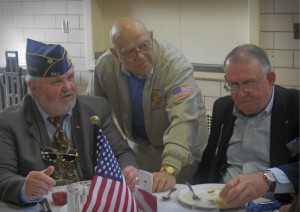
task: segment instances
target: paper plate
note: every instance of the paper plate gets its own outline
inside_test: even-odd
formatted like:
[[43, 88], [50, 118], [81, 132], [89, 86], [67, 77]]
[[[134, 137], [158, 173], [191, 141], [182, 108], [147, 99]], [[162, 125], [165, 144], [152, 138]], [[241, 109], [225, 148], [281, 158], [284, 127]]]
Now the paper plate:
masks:
[[[199, 198], [203, 200], [197, 203], [200, 207], [207, 208], [217, 208], [219, 207], [215, 204], [207, 204], [210, 203], [206, 200], [214, 200], [218, 198], [219, 198], [219, 194], [221, 190], [225, 185], [226, 184], [201, 184], [197, 185], [192, 186], [195, 192], [199, 197]], [[182, 203], [184, 204], [192, 207], [197, 202], [192, 198], [192, 194], [190, 191], [188, 187], [181, 189], [178, 194], [178, 200]]]

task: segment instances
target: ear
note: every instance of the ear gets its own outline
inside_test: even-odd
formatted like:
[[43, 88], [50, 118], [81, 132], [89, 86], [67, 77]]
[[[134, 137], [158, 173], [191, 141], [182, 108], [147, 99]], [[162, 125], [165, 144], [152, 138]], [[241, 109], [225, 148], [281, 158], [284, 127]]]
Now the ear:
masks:
[[37, 89], [38, 89], [37, 83], [32, 80], [29, 80], [27, 83], [28, 86], [33, 96], [35, 94]]
[[150, 37], [153, 42], [153, 31], [149, 31]]
[[269, 84], [273, 86], [275, 83], [276, 79], [276, 75], [275, 71], [272, 70], [268, 72], [267, 75], [267, 79], [269, 82]]
[[116, 50], [114, 48], [110, 48], [110, 50], [113, 56], [120, 61], [119, 57]]

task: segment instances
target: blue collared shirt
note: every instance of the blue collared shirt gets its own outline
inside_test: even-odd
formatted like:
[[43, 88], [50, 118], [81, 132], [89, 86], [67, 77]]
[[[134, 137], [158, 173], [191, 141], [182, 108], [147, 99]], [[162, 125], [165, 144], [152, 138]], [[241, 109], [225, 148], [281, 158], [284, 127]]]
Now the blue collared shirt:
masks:
[[[43, 111], [36, 101], [36, 103], [37, 107], [41, 114], [45, 124], [50, 140], [51, 140], [55, 133], [56, 129], [56, 127], [51, 124], [48, 120], [49, 115]], [[69, 139], [71, 139], [71, 127], [70, 118], [72, 114], [72, 110], [71, 109], [66, 113], [70, 115], [66, 118], [64, 120], [62, 128], [66, 133]], [[27, 203], [38, 202], [42, 200], [43, 199], [39, 199], [32, 201], [30, 201], [27, 197], [26, 192], [25, 194], [26, 184], [24, 183], [21, 189], [20, 198], [22, 202]]]
[[273, 86], [272, 96], [265, 110], [253, 117], [247, 117], [242, 114], [236, 106], [234, 106], [233, 115], [237, 117], [235, 122], [233, 134], [229, 142], [227, 157], [228, 166], [227, 171], [223, 178], [223, 182], [227, 182], [235, 176], [239, 174], [248, 174], [269, 169], [275, 176], [277, 181], [275, 193], [285, 193], [294, 192], [294, 187], [283, 171], [277, 168], [270, 168], [270, 132], [271, 114], [273, 105], [275, 88]]

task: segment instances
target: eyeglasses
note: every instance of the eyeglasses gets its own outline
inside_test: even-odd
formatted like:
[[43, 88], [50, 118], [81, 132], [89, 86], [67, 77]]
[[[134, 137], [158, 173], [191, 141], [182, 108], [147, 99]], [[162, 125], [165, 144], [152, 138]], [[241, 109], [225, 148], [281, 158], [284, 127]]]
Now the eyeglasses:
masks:
[[62, 161], [74, 162], [76, 160], [79, 155], [76, 149], [71, 149], [73, 148], [67, 149], [67, 151], [63, 153], [62, 152], [58, 152], [52, 148], [50, 147], [41, 147], [41, 154], [43, 159], [50, 162], [55, 161], [58, 159], [59, 159]]
[[264, 79], [267, 74], [265, 74], [259, 81], [247, 82], [246, 82], [242, 84], [241, 85], [241, 86], [238, 84], [229, 84], [227, 81], [224, 85], [224, 89], [228, 92], [233, 93], [235, 93], [241, 88], [246, 92], [249, 92], [255, 90], [257, 88], [258, 84], [260, 84]]
[[[139, 53], [143, 53], [143, 54], [147, 52], [152, 50], [153, 49], [153, 45], [152, 41], [146, 40], [148, 41], [145, 41], [137, 47], [133, 48], [130, 49], [125, 51], [122, 53], [122, 57], [125, 59], [130, 60], [135, 59], [138, 54]], [[140, 49], [137, 52], [136, 48]]]

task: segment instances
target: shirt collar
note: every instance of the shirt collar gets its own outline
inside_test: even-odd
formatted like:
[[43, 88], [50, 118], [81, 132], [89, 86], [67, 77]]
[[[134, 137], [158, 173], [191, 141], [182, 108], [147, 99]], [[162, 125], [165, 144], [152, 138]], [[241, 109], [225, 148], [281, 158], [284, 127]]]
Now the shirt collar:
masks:
[[[153, 69], [155, 68], [152, 68], [150, 72], [151, 73], [146, 74], [146, 76], [141, 76], [133, 74], [137, 77], [140, 78], [140, 79], [145, 78], [148, 76], [153, 74]], [[128, 72], [130, 71], [125, 70], [124, 66], [122, 64], [122, 69], [120, 70], [128, 76], [129, 76], [133, 73]]]

